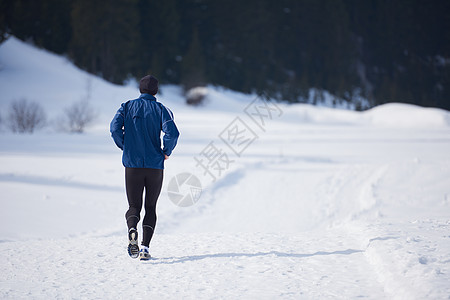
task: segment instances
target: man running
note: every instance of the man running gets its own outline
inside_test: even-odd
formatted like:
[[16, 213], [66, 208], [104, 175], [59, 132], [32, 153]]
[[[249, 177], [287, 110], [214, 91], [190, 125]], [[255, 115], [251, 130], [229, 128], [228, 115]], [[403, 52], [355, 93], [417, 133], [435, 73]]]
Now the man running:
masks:
[[[172, 112], [162, 104], [156, 100], [155, 96], [158, 91], [158, 79], [148, 74], [140, 80], [139, 90], [141, 94], [139, 98], [123, 103], [114, 117], [110, 125], [110, 132], [115, 143], [123, 152], [122, 162], [125, 168], [125, 182], [129, 208], [125, 215], [128, 228], [128, 237], [129, 241], [128, 252], [131, 257], [136, 259], [139, 255], [140, 260], [150, 260], [149, 245], [155, 229], [156, 219], [156, 204], [162, 187], [163, 177], [164, 161], [168, 159], [177, 143], [179, 132], [174, 121]], [[143, 193], [145, 189], [145, 214], [142, 224], [143, 240], [139, 251], [137, 225], [140, 219], [140, 214], [143, 203]], [[164, 132], [162, 149], [160, 140], [161, 131]]]

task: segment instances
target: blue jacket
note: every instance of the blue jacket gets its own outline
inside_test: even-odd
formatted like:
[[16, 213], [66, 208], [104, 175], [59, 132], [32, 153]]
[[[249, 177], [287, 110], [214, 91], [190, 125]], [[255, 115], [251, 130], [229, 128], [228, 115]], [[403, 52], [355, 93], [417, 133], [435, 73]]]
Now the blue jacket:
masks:
[[[122, 104], [110, 124], [110, 131], [113, 139], [117, 146], [123, 150], [122, 162], [125, 167], [134, 168], [143, 168], [164, 169], [164, 154], [170, 156], [177, 143], [179, 132], [174, 121], [172, 112], [162, 104], [156, 101], [155, 97], [149, 94], [141, 94], [139, 98]], [[163, 137], [163, 148], [161, 148], [161, 131], [165, 133]]]

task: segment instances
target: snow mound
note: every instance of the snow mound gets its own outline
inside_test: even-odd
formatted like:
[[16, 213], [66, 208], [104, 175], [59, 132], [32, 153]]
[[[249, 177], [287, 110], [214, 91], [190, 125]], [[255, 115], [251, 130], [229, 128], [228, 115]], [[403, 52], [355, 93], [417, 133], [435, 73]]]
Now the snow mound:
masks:
[[81, 100], [89, 100], [94, 108], [99, 112], [99, 122], [106, 123], [114, 114], [122, 102], [139, 93], [136, 87], [131, 85], [125, 86], [115, 85], [82, 70], [73, 65], [66, 57], [54, 54], [42, 49], [36, 48], [14, 37], [10, 38], [0, 45], [0, 111], [6, 111], [12, 101], [23, 99], [39, 103], [44, 109], [50, 118], [54, 118], [61, 114], [65, 108]]
[[[77, 101], [90, 99], [94, 108], [100, 112], [98, 121], [106, 125], [122, 102], [139, 95], [136, 85], [131, 82], [125, 87], [109, 83], [74, 66], [66, 57], [54, 54], [42, 49], [38, 49], [14, 37], [10, 38], [0, 45], [0, 110], [5, 111], [11, 102], [22, 98], [42, 104], [45, 110], [52, 118], [58, 115], [67, 107]], [[448, 128], [450, 124], [450, 112], [435, 108], [425, 108], [413, 105], [396, 103], [384, 104], [363, 112], [327, 107], [325, 102], [320, 106], [315, 106], [308, 104], [297, 104], [275, 103], [283, 112], [283, 121], [295, 123], [305, 123], [335, 125], [358, 125], [393, 128]], [[190, 91], [205, 97], [204, 105], [194, 108], [200, 112], [215, 112], [240, 114], [249, 105], [259, 97], [255, 94], [245, 94], [225, 89], [221, 87], [209, 86]], [[193, 112], [185, 103], [180, 87], [171, 85], [161, 86], [161, 91], [158, 98], [170, 107]]]
[[363, 113], [364, 118], [370, 123], [376, 126], [406, 128], [432, 128], [449, 127], [450, 123], [450, 112], [441, 109], [433, 108], [425, 108], [410, 104], [390, 103], [375, 107]]
[[418, 128], [446, 128], [450, 127], [450, 112], [442, 109], [434, 108], [426, 108], [410, 104], [394, 103], [389, 103], [378, 106], [363, 112], [351, 111], [349, 110], [315, 106], [308, 104], [303, 104], [283, 105], [282, 109], [287, 112], [283, 119], [294, 122], [320, 124], [335, 125], [360, 125], [367, 126], [404, 129], [409, 128], [413, 129]]

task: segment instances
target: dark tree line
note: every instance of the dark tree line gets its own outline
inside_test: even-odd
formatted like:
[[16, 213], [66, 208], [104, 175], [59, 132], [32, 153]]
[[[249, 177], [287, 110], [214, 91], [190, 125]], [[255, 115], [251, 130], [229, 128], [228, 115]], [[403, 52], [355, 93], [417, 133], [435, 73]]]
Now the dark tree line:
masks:
[[182, 84], [187, 88], [208, 83], [220, 85], [244, 92], [264, 92], [274, 97], [294, 102], [306, 100], [309, 89], [326, 90], [347, 101], [355, 101], [359, 95], [371, 100], [371, 105], [395, 101], [450, 108], [450, 1], [444, 0], [253, 0], [166, 0], [162, 1], [142, 0], [0, 0], [0, 42], [13, 35], [55, 52], [68, 55], [77, 65], [114, 83], [120, 83], [131, 77], [138, 78], [150, 72], [163, 82]]

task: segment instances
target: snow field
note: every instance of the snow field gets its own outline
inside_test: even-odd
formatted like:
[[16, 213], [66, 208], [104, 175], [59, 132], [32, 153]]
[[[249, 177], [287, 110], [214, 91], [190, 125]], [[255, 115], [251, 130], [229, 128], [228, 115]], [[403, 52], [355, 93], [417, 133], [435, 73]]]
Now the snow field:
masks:
[[[354, 259], [364, 261], [362, 250], [351, 248], [357, 244], [335, 245], [335, 241], [345, 237], [333, 235], [317, 237], [313, 234], [282, 235], [272, 234], [218, 234], [157, 235], [153, 242], [158, 245], [153, 252], [154, 259], [144, 263], [126, 257], [125, 240], [122, 236], [62, 239], [58, 240], [8, 243], [8, 247], [1, 243], [2, 265], [15, 270], [15, 273], [1, 273], [2, 298], [19, 299], [41, 295], [56, 298], [74, 298], [109, 299], [129, 295], [140, 298], [156, 297], [161, 299], [180, 298], [256, 298], [270, 299], [279, 297], [288, 298], [354, 298], [358, 297], [383, 298], [382, 288], [373, 276], [367, 274], [368, 264], [355, 264]], [[328, 272], [331, 264], [335, 272]], [[33, 256], [29, 253], [33, 248]]]
[[[185, 106], [179, 86], [163, 86], [159, 100], [172, 109], [181, 134], [178, 146], [166, 164], [164, 185], [158, 205], [158, 221], [151, 247], [152, 260], [144, 263], [128, 258], [124, 213], [127, 209], [121, 154], [109, 136], [109, 122], [122, 102], [139, 96], [133, 83], [126, 87], [114, 86], [75, 68], [65, 59], [34, 48], [13, 38], [0, 45], [0, 113], [4, 116], [10, 101], [24, 97], [41, 103], [53, 119], [61, 110], [89, 94], [91, 103], [98, 111], [97, 123], [83, 135], [57, 133], [51, 127], [32, 135], [14, 135], [1, 128], [0, 159], [0, 299], [120, 299], [124, 298], [195, 299], [356, 299], [448, 299], [450, 295], [450, 113], [439, 109], [428, 109], [402, 104], [388, 104], [363, 112], [357, 112], [305, 105], [277, 104], [283, 114], [266, 120], [268, 125], [261, 131], [243, 112], [256, 97], [212, 87], [207, 88], [207, 102], [203, 107], [194, 108]], [[203, 189], [201, 198], [194, 206], [183, 208], [173, 205], [168, 196], [167, 185], [172, 176], [188, 171], [200, 179]], [[255, 131], [258, 137], [238, 158], [218, 137], [237, 116]], [[214, 181], [193, 160], [212, 142], [227, 153], [234, 162]]]

